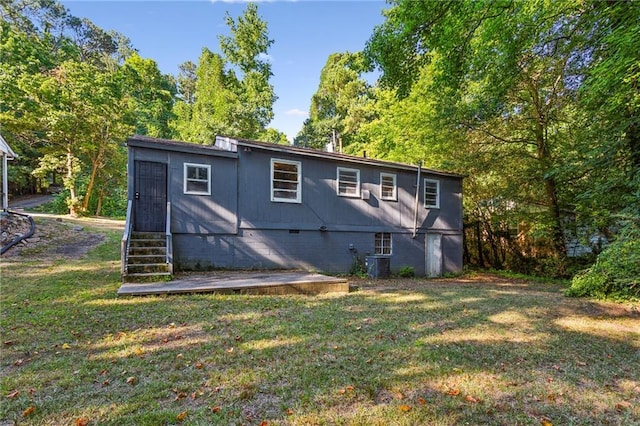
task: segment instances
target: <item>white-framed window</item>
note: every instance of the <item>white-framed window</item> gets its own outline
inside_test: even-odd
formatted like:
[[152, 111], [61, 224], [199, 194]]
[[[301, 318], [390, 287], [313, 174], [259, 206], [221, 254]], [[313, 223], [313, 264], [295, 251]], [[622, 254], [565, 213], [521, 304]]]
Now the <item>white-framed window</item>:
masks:
[[341, 167], [337, 167], [337, 195], [341, 196], [354, 197], [360, 197], [360, 170]]
[[380, 173], [380, 193], [381, 199], [386, 200], [397, 201], [397, 179], [396, 174], [384, 173]]
[[391, 233], [387, 232], [381, 232], [375, 233], [374, 254], [377, 255], [392, 255], [392, 238]]
[[211, 166], [206, 164], [184, 163], [184, 194], [203, 195], [211, 195]]
[[301, 162], [271, 158], [271, 202], [301, 203], [302, 197], [301, 193], [302, 189], [301, 182]]
[[424, 179], [424, 206], [427, 208], [440, 208], [440, 181], [432, 179]]

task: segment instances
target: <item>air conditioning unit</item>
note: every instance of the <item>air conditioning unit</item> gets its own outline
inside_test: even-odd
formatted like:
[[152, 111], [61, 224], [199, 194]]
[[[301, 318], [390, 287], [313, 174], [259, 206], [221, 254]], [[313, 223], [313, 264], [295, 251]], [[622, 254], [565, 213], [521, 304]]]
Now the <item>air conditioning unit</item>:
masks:
[[391, 275], [390, 268], [390, 257], [386, 256], [367, 256], [365, 259], [365, 266], [367, 274], [370, 278], [387, 278]]

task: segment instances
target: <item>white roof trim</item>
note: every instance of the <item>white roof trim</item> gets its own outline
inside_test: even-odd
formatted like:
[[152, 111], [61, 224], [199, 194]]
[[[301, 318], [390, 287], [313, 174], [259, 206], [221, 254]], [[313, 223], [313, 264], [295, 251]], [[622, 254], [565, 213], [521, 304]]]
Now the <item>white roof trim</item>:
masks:
[[14, 159], [18, 157], [15, 153], [9, 146], [7, 142], [4, 139], [0, 133], [0, 152], [4, 155], [6, 155], [8, 159]]

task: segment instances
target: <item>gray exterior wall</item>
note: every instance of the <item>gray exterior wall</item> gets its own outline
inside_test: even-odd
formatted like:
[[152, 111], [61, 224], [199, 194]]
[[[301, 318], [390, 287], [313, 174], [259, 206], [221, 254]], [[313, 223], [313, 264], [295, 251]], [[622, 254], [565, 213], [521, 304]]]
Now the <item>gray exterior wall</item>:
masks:
[[[413, 238], [417, 170], [406, 165], [357, 163], [343, 156], [308, 155], [300, 150], [288, 150], [284, 147], [273, 150], [258, 144], [238, 145], [237, 153], [190, 145], [168, 144], [129, 140], [129, 166], [131, 171], [136, 160], [165, 162], [168, 166], [168, 199], [171, 203], [171, 230], [173, 234], [174, 261], [178, 269], [237, 268], [241, 269], [296, 268], [334, 273], [346, 273], [351, 269], [355, 254], [363, 261], [365, 256], [374, 254], [375, 232], [388, 232], [392, 233], [392, 251], [390, 262], [392, 271], [411, 265], [419, 276], [425, 274], [425, 236], [426, 232], [442, 234], [443, 272], [456, 272], [462, 270], [462, 178], [457, 176], [422, 171], [417, 220], [417, 235]], [[271, 202], [271, 158], [301, 162], [302, 176], [302, 203]], [[211, 166], [211, 196], [184, 194], [184, 162]], [[370, 199], [337, 196], [337, 166], [360, 170], [361, 190], [369, 190]], [[424, 208], [423, 187], [424, 178], [440, 180], [440, 209]], [[396, 174], [397, 178], [398, 201], [382, 200], [380, 196], [380, 172]], [[133, 183], [130, 172], [129, 195], [134, 193]]]

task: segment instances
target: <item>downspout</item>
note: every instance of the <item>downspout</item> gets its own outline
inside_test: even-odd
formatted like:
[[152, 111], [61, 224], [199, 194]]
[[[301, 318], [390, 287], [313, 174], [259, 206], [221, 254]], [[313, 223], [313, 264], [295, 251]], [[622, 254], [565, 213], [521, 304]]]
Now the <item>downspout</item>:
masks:
[[418, 161], [417, 177], [417, 181], [415, 198], [414, 213], [414, 220], [413, 233], [412, 238], [415, 238], [417, 234], [418, 210], [419, 206], [420, 182], [421, 176], [421, 167], [422, 161]]

